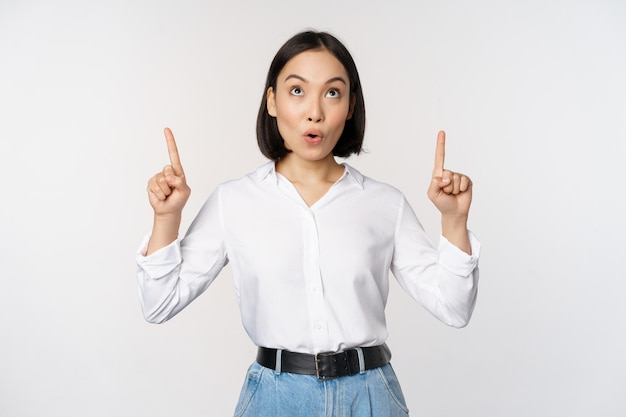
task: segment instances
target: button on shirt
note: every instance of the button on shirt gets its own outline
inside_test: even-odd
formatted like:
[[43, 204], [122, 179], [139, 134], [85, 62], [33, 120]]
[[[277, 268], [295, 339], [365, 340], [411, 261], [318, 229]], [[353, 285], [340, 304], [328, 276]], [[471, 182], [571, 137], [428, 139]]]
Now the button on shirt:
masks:
[[470, 231], [471, 257], [441, 236], [437, 249], [430, 241], [403, 194], [393, 187], [370, 179], [346, 163], [344, 175], [310, 208], [287, 179], [275, 171], [274, 163], [270, 162], [244, 177], [221, 184], [206, 201], [184, 237], [148, 256], [143, 256], [149, 237], [144, 238], [137, 259], [140, 300], [146, 319], [159, 324], [171, 318], [207, 289], [225, 265], [230, 263], [244, 327], [253, 342], [259, 346], [309, 353], [378, 345], [386, 341], [387, 333], [384, 311], [389, 291], [389, 271], [393, 272], [401, 287], [438, 319], [450, 326], [461, 327], [467, 324], [473, 309], [477, 292], [479, 244]]

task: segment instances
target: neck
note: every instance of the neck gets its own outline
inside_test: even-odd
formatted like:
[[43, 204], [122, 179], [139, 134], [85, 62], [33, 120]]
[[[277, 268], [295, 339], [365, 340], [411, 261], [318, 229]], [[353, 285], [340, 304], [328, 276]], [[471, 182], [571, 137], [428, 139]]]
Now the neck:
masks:
[[284, 176], [293, 183], [336, 182], [343, 173], [344, 169], [341, 165], [337, 163], [333, 155], [328, 155], [325, 159], [313, 161], [300, 159], [292, 153], [275, 163], [276, 171]]

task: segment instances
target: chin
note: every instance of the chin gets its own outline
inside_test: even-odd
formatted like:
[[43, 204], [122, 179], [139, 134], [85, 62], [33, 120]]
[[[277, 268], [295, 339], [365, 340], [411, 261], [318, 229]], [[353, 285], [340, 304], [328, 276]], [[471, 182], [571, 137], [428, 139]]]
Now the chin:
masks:
[[304, 153], [300, 155], [300, 158], [309, 161], [313, 162], [316, 161], [320, 161], [333, 156], [331, 152], [312, 152], [308, 153]]

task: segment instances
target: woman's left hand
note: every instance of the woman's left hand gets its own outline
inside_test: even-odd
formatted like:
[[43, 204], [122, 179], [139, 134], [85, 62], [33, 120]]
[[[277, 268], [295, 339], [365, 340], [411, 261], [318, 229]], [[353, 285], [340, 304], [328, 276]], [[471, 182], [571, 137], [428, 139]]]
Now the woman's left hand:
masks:
[[441, 130], [438, 134], [435, 156], [435, 161], [431, 183], [428, 189], [428, 196], [443, 216], [450, 216], [459, 217], [468, 215], [472, 197], [472, 182], [469, 177], [463, 174], [444, 169], [445, 147], [445, 132]]

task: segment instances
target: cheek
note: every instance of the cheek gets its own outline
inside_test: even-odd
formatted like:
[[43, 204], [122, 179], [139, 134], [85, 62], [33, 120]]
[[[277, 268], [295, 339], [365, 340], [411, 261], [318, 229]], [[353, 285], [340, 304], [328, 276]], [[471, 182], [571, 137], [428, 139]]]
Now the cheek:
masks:
[[348, 117], [350, 112], [350, 104], [349, 100], [344, 99], [337, 109], [337, 116], [345, 121]]
[[290, 149], [287, 145], [287, 141], [293, 136], [293, 132], [297, 129], [298, 125], [293, 109], [287, 106], [282, 107], [278, 106], [277, 107], [276, 121], [279, 133], [285, 142], [285, 146]]
[[292, 123], [296, 120], [298, 116], [298, 112], [296, 106], [290, 105], [281, 104], [277, 103], [276, 108], [276, 117], [279, 124], [288, 124]]
[[336, 109], [336, 111], [332, 112], [331, 116], [332, 124], [337, 126], [339, 127], [343, 127], [347, 121], [348, 115], [349, 114], [348, 109], [343, 107]]

